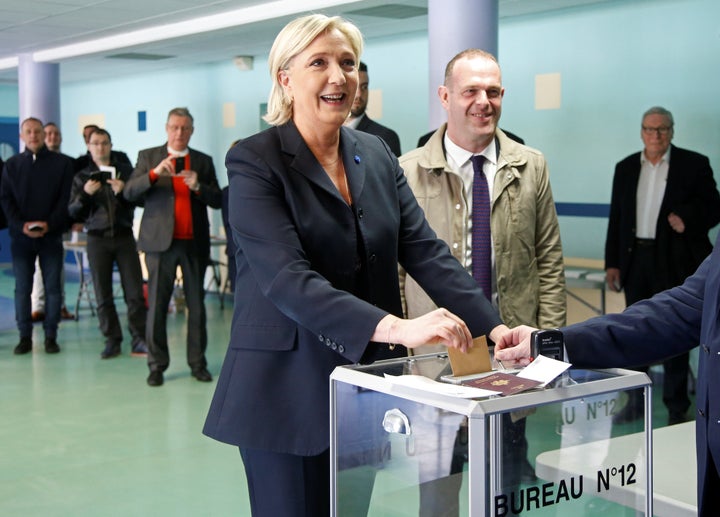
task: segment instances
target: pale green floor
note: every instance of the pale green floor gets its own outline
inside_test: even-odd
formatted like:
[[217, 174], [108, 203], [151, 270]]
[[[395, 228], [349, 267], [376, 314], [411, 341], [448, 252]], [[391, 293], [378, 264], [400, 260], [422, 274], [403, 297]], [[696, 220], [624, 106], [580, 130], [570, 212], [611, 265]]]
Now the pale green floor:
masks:
[[[0, 516], [32, 517], [133, 516], [246, 516], [250, 514], [243, 469], [237, 448], [216, 442], [200, 434], [215, 384], [195, 381], [186, 365], [184, 341], [185, 316], [172, 314], [167, 318], [172, 360], [163, 387], [150, 388], [145, 381], [148, 372], [145, 359], [130, 357], [126, 342], [122, 357], [106, 360], [98, 358], [103, 345], [96, 319], [81, 308], [79, 321], [62, 322], [57, 339], [63, 351], [57, 355], [46, 355], [42, 347], [44, 337], [41, 325], [36, 323], [34, 333], [35, 350], [22, 357], [11, 353], [19, 338], [16, 329], [0, 331]], [[207, 296], [209, 346], [207, 356], [210, 370], [216, 377], [227, 345], [232, 309], [230, 300], [222, 312], [216, 295]], [[14, 279], [0, 273], [0, 295], [12, 298]], [[77, 283], [66, 282], [68, 306], [76, 299]]]
[[[172, 361], [163, 387], [153, 388], [146, 386], [147, 367], [143, 358], [131, 358], [126, 342], [123, 356], [110, 360], [99, 360], [102, 343], [96, 320], [86, 308], [81, 308], [79, 321], [62, 322], [58, 338], [62, 351], [59, 355], [47, 355], [42, 348], [43, 328], [36, 323], [33, 353], [23, 356], [12, 355], [19, 336], [14, 328], [0, 331], [0, 516], [34, 517], [133, 516], [250, 516], [249, 503], [240, 456], [236, 448], [215, 442], [200, 433], [215, 384], [200, 383], [191, 377], [185, 361], [185, 316], [169, 314], [168, 325]], [[215, 294], [209, 294], [206, 299], [209, 343], [207, 356], [210, 370], [216, 378], [226, 349], [233, 306], [229, 298], [223, 311]], [[417, 492], [409, 491], [405, 501], [392, 500], [397, 512], [377, 506], [371, 514], [393, 517], [417, 506]], [[664, 425], [667, 416], [656, 387], [654, 391], [654, 425]], [[0, 295], [11, 299], [15, 280], [0, 271]], [[579, 515], [625, 515], [601, 506], [594, 511], [580, 510]], [[77, 282], [66, 282], [68, 306], [72, 307], [77, 293]], [[528, 425], [529, 438], [534, 426]]]

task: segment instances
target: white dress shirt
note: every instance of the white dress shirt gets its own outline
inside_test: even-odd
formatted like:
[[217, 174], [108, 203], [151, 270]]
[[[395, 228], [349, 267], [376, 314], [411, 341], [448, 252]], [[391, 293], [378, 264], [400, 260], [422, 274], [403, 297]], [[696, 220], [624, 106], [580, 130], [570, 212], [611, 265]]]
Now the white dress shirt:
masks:
[[643, 239], [655, 239], [658, 219], [667, 181], [670, 155], [669, 149], [655, 166], [646, 158], [645, 153], [641, 153], [641, 167], [636, 196], [636, 237]]
[[[447, 162], [451, 170], [461, 177], [463, 184], [463, 192], [466, 203], [468, 220], [466, 226], [468, 230], [466, 235], [467, 243], [463, 266], [470, 272], [472, 271], [472, 199], [474, 172], [472, 163], [470, 159], [474, 154], [458, 146], [451, 140], [446, 132], [444, 136], [444, 143]], [[497, 151], [496, 140], [493, 138], [490, 144], [481, 152], [476, 154], [484, 156], [483, 171], [486, 177], [492, 207], [494, 179], [497, 168]], [[497, 305], [497, 294], [494, 245], [491, 249], [491, 258], [492, 298], [493, 304]]]

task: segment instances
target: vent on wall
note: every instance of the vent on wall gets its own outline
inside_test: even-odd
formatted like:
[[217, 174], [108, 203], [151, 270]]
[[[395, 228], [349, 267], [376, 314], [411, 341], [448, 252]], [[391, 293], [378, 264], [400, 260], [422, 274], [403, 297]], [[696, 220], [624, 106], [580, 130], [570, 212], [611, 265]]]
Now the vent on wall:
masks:
[[397, 4], [388, 4], [384, 5], [356, 10], [344, 13], [350, 15], [368, 16], [375, 17], [395, 19], [405, 19], [420, 16], [427, 15], [428, 11], [427, 8]]
[[145, 53], [128, 52], [126, 53], [122, 53], [105, 56], [109, 59], [123, 59], [132, 60], [153, 61], [162, 60], [172, 58], [177, 56]]

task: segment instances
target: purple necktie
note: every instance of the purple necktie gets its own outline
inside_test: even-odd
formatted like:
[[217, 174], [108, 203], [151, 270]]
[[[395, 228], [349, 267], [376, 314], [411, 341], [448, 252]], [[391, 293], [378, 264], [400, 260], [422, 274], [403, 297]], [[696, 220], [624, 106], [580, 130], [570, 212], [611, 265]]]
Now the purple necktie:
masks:
[[474, 172], [472, 198], [472, 275], [489, 301], [491, 297], [491, 239], [490, 216], [491, 209], [489, 192], [487, 180], [483, 170], [484, 156], [480, 155], [471, 156]]

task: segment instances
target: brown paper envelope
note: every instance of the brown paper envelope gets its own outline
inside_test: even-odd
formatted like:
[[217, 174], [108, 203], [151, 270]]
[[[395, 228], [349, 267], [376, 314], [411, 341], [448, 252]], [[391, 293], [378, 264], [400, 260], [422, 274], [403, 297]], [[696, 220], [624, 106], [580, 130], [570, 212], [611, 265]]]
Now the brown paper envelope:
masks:
[[485, 335], [474, 339], [472, 348], [470, 348], [466, 354], [454, 348], [447, 348], [453, 374], [456, 377], [487, 372], [492, 370], [490, 356]]

